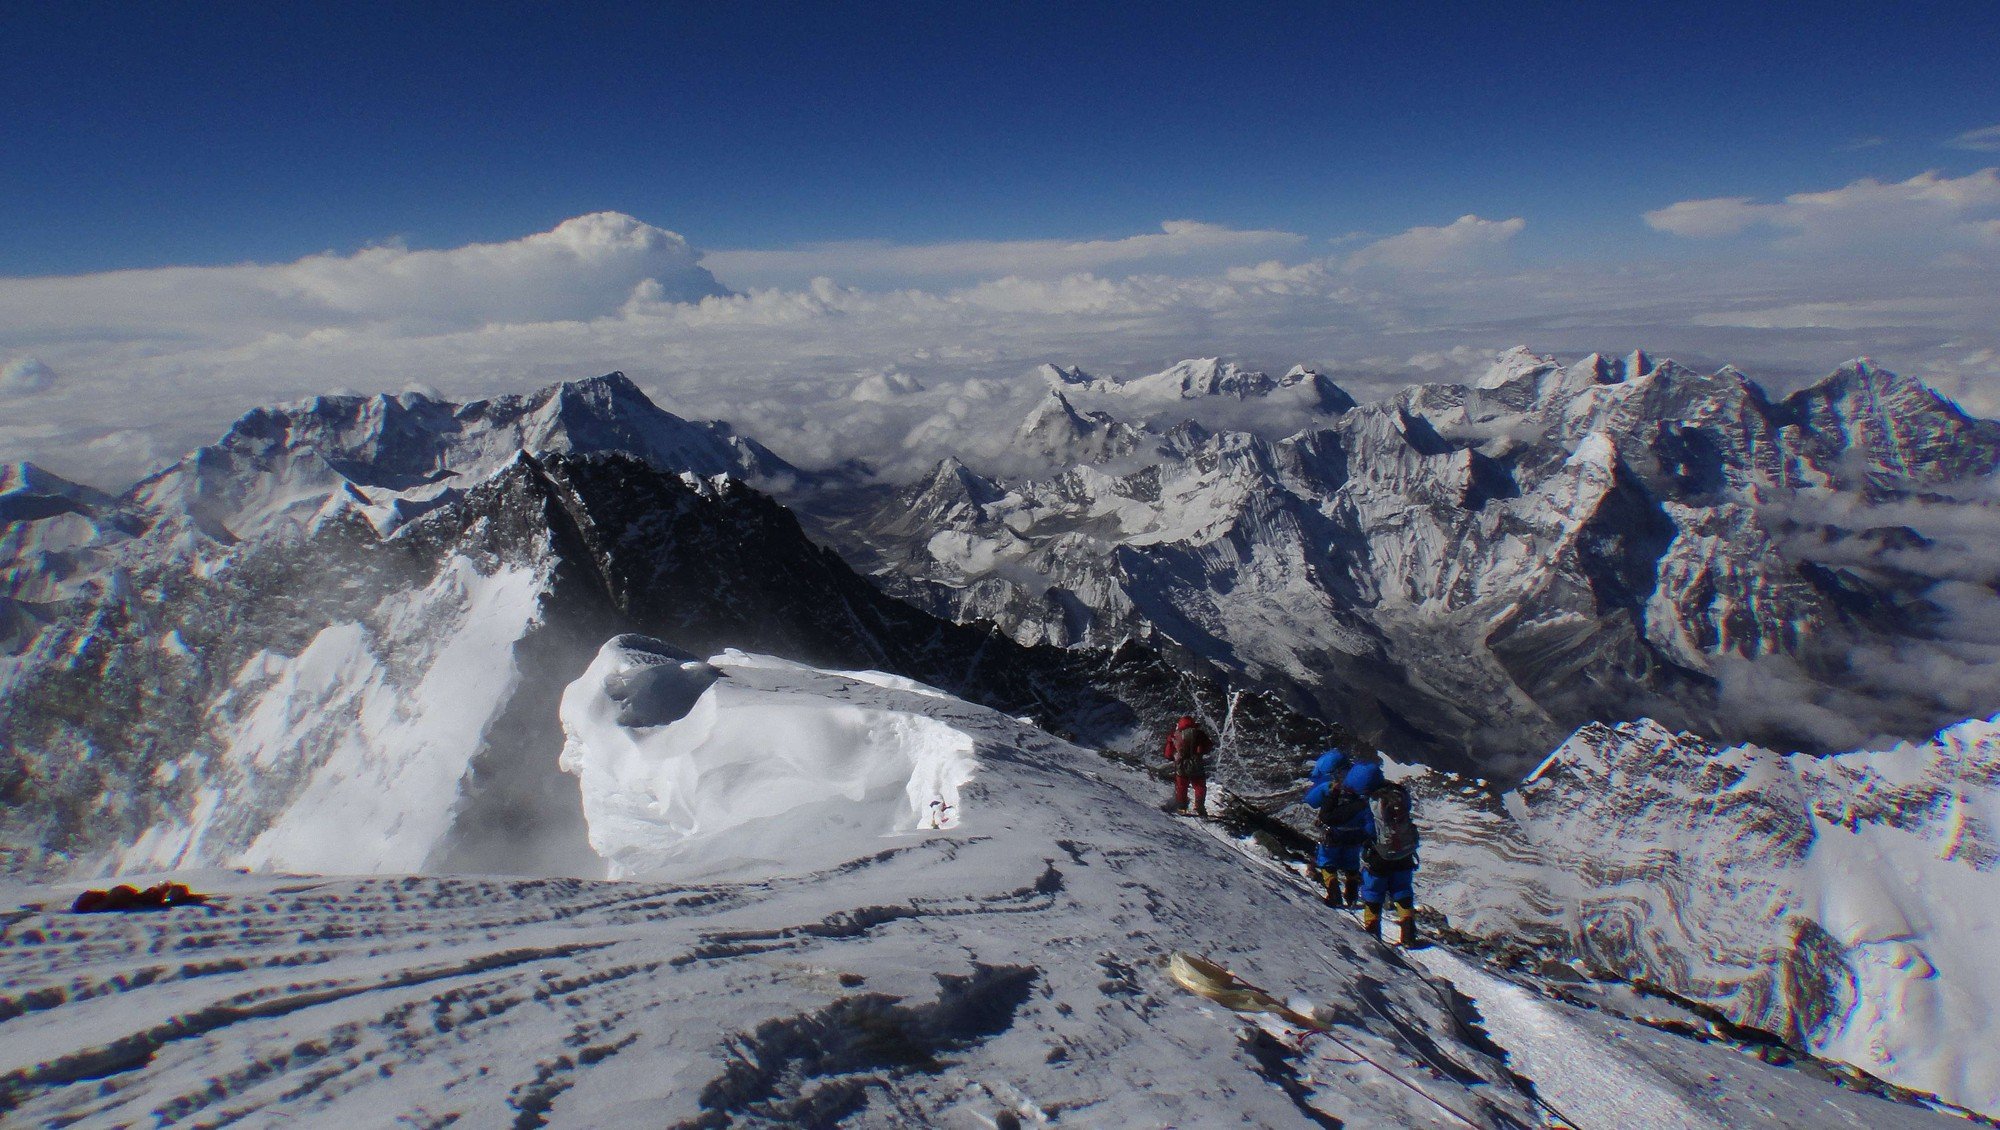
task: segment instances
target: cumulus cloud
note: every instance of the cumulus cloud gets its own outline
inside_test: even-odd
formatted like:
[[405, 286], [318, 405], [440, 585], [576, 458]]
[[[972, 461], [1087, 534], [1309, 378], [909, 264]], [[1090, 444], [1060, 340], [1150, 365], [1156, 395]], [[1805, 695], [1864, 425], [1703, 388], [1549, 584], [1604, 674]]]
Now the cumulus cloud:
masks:
[[125, 271], [75, 277], [0, 279], [0, 322], [13, 336], [151, 333], [251, 339], [266, 333], [303, 333], [384, 321], [425, 330], [503, 323], [591, 318], [614, 311], [642, 285], [658, 296], [686, 300], [725, 293], [681, 236], [617, 213], [599, 213], [568, 220], [551, 230], [510, 241], [430, 251], [380, 245], [344, 255], [324, 252], [289, 263]]
[[57, 380], [55, 372], [45, 363], [34, 357], [16, 357], [0, 363], [0, 396], [22, 396], [41, 392], [53, 387]]
[[1953, 148], [1973, 151], [1988, 152], [2000, 151], [2000, 124], [1966, 131], [1949, 140], [1946, 144]]
[[849, 394], [851, 400], [865, 402], [884, 402], [922, 392], [924, 387], [917, 379], [896, 369], [891, 368], [878, 370], [864, 375]]
[[1715, 239], [1762, 229], [1778, 233], [1783, 246], [1805, 250], [1847, 250], [1899, 245], [1909, 248], [2000, 248], [2000, 169], [1989, 168], [1955, 178], [1929, 171], [1896, 183], [1863, 178], [1839, 189], [1792, 194], [1777, 202], [1761, 202], [1746, 196], [1684, 200], [1644, 214], [1644, 221], [1655, 230], [1693, 239]]
[[960, 241], [913, 245], [874, 241], [820, 243], [794, 249], [710, 251], [701, 263], [735, 286], [797, 285], [817, 276], [837, 276], [847, 282], [961, 281], [1006, 276], [1041, 278], [1108, 271], [1197, 267], [1254, 255], [1266, 255], [1303, 245], [1305, 236], [1277, 230], [1243, 230], [1183, 219], [1164, 223], [1160, 232], [1097, 240]]
[[1366, 245], [1347, 257], [1344, 265], [1353, 270], [1380, 267], [1407, 270], [1440, 270], [1470, 267], [1485, 261], [1524, 229], [1527, 221], [1519, 217], [1498, 221], [1486, 220], [1468, 213], [1443, 227], [1417, 227]]

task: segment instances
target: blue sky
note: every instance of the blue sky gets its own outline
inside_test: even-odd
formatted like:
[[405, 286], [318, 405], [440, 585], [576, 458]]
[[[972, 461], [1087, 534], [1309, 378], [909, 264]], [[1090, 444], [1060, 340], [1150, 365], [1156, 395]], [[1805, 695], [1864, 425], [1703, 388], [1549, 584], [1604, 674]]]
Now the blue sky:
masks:
[[1979, 169], [1994, 159], [1945, 145], [1946, 139], [2000, 122], [2000, 4], [1545, 5], [1323, 4], [1246, 11], [1239, 5], [772, 5], [11, 4], [0, 16], [0, 115], [7, 159], [0, 163], [0, 275], [38, 275], [175, 264], [277, 261], [394, 238], [425, 248], [508, 239], [590, 211], [619, 210], [682, 233], [703, 248], [771, 248], [815, 241], [1116, 237], [1180, 218], [1330, 238], [1357, 231], [1384, 234], [1465, 214], [1528, 218], [1520, 253], [1555, 257], [1681, 250], [1640, 223], [1640, 213], [1681, 199], [1725, 195], [1773, 196], [1857, 179]]
[[[490, 395], [620, 368], [674, 412], [732, 421], [803, 466], [858, 457], [919, 468], [954, 422], [998, 417], [1041, 394], [1041, 361], [1132, 377], [1205, 355], [1268, 368], [1319, 363], [1364, 400], [1415, 380], [1469, 380], [1509, 346], [1562, 355], [1643, 348], [1699, 367], [1733, 363], [1781, 392], [1864, 353], [2000, 417], [2000, 3], [1953, 4], [1499, 5], [793, 5], [48, 3], [0, 8], [0, 460], [26, 458], [110, 487], [215, 436], [247, 408], [335, 390]], [[864, 398], [875, 388], [922, 389], [891, 408]]]

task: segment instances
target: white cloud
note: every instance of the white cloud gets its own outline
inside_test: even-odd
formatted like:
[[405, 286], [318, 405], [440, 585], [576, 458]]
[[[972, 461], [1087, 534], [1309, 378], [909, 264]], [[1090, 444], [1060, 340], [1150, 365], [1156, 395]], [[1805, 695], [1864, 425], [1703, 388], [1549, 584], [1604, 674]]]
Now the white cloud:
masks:
[[551, 230], [511, 241], [430, 251], [380, 245], [345, 255], [324, 252], [289, 263], [125, 271], [73, 277], [0, 279], [0, 323], [12, 336], [31, 337], [38, 332], [68, 335], [85, 326], [103, 334], [196, 332], [248, 340], [267, 333], [302, 333], [383, 321], [427, 328], [470, 327], [491, 323], [589, 318], [614, 311], [642, 284], [665, 297], [692, 299], [724, 292], [681, 236], [616, 213], [599, 213], [568, 220]]
[[793, 249], [712, 251], [704, 255], [701, 263], [732, 285], [747, 287], [797, 285], [816, 276], [835, 275], [848, 282], [964, 281], [1005, 276], [1046, 277], [1120, 269], [1211, 266], [1219, 259], [1238, 261], [1250, 255], [1267, 255], [1304, 244], [1304, 236], [1276, 230], [1242, 230], [1197, 221], [1168, 221], [1160, 232], [1097, 240], [962, 241], [912, 245], [872, 241], [821, 243]]
[[917, 379], [894, 368], [887, 368], [865, 374], [849, 394], [849, 399], [862, 402], [884, 402], [922, 392], [925, 388]]
[[1946, 142], [1948, 146], [1959, 149], [1986, 152], [2000, 151], [2000, 125], [1994, 125], [1964, 132]]
[[1896, 183], [1863, 178], [1839, 189], [1794, 194], [1772, 204], [1744, 196], [1682, 201], [1644, 214], [1645, 223], [1656, 230], [1690, 238], [1705, 239], [1739, 235], [1757, 228], [1780, 232], [1782, 245], [1807, 251], [1871, 250], [1886, 247], [1933, 251], [1948, 248], [1989, 248], [2000, 246], [2000, 170], [1990, 168], [1955, 178], [1929, 171]]
[[1348, 256], [1344, 264], [1350, 271], [1378, 267], [1405, 270], [1434, 270], [1463, 269], [1486, 261], [1525, 228], [1527, 222], [1520, 217], [1499, 221], [1492, 221], [1468, 214], [1443, 227], [1416, 227], [1366, 245]]
[[[717, 295], [682, 239], [625, 217], [590, 217], [520, 241], [433, 252], [384, 249], [273, 266], [141, 271], [52, 279], [0, 279], [0, 357], [33, 355], [61, 374], [63, 395], [9, 401], [0, 415], [0, 459], [29, 458], [99, 486], [123, 487], [154, 457], [171, 457], [215, 436], [247, 408], [344, 388], [393, 392], [421, 382], [455, 398], [488, 395], [621, 368], [671, 410], [696, 418], [725, 418], [792, 460], [814, 467], [859, 458], [897, 474], [925, 464], [956, 434], [943, 421], [1001, 421], [996, 442], [1045, 390], [1026, 374], [1040, 361], [1075, 364], [1103, 376], [1140, 376], [1185, 357], [1218, 355], [1278, 372], [1296, 362], [1319, 363], [1362, 400], [1416, 379], [1450, 379], [1494, 350], [1525, 342], [1544, 352], [1647, 349], [1700, 365], [1730, 361], [1782, 385], [1866, 352], [1940, 384], [1976, 411], [1987, 407], [2000, 328], [2000, 270], [1982, 260], [1947, 271], [1930, 259], [1872, 258], [1867, 271], [1723, 250], [1724, 261], [1509, 267], [1501, 254], [1524, 222], [1467, 219], [1390, 236], [1346, 254], [1298, 261], [1245, 240], [1240, 255], [1195, 271], [1197, 257], [1126, 261], [1124, 272], [1009, 273], [952, 284], [863, 286], [839, 272], [787, 287]], [[1161, 261], [1174, 271], [1129, 270]]]
[[54, 386], [57, 380], [55, 372], [45, 363], [34, 357], [16, 357], [0, 363], [0, 396], [24, 396], [44, 391]]

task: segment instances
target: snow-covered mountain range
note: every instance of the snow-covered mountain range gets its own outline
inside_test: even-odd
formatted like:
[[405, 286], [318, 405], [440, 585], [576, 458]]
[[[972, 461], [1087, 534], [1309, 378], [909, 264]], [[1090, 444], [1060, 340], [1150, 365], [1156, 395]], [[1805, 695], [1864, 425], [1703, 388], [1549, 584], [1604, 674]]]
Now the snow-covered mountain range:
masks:
[[[1330, 731], [1134, 646], [1094, 653], [1021, 646], [984, 628], [955, 625], [887, 597], [809, 539], [783, 507], [748, 483], [792, 487], [797, 473], [750, 441], [661, 412], [616, 373], [519, 397], [457, 406], [423, 397], [329, 398], [247, 414], [227, 436], [113, 499], [19, 468], [6, 495], [7, 654], [0, 672], [0, 722], [9, 737], [0, 775], [6, 852], [22, 867], [193, 866], [229, 861], [308, 869], [424, 870], [451, 867], [542, 874], [591, 874], [572, 785], [556, 771], [556, 697], [610, 633], [639, 629], [697, 650], [749, 646], [840, 666], [889, 668], [1108, 746], [1136, 742], [1193, 700], [1224, 730], [1242, 718], [1242, 748], [1288, 764]], [[566, 807], [539, 803], [550, 789], [571, 797]]]
[[1503, 793], [1424, 768], [1407, 778], [1424, 799], [1428, 897], [1460, 930], [1495, 942], [1533, 968], [1550, 953], [1569, 954], [1591, 971], [1654, 986], [1713, 1008], [1729, 1020], [1905, 1085], [1990, 1112], [2000, 1108], [2000, 1059], [1989, 1036], [2000, 1002], [1990, 972], [2000, 960], [2000, 719], [1961, 722], [1929, 741], [1825, 757], [1715, 744], [1647, 721], [1581, 728], [1520, 785]]
[[[1022, 641], [1078, 645], [1142, 638], [1215, 661], [1393, 749], [1494, 772], [1523, 771], [1583, 723], [1651, 716], [1677, 727], [1798, 748], [1841, 749], [1887, 734], [1912, 737], [1999, 706], [1996, 571], [1979, 551], [1994, 522], [2000, 423], [1972, 418], [1919, 383], [1862, 360], [1778, 401], [1732, 368], [1704, 374], [1644, 355], [1590, 356], [1567, 366], [1517, 349], [1472, 385], [1418, 385], [1382, 402], [1353, 407], [1322, 375], [1296, 370], [1281, 380], [1196, 361], [1124, 385], [1050, 369], [1050, 400], [1021, 426], [1020, 445], [1069, 464], [1045, 478], [994, 480], [953, 459], [865, 516], [829, 524], [830, 532], [903, 595], [956, 620], [991, 619]], [[1178, 398], [1269, 396], [1312, 388], [1284, 438], [1178, 422]]]
[[[1605, 1072], [1645, 1099], [1584, 1121], [1729, 1126], [1745, 1100], [1783, 1124], [1823, 1105], [1856, 1126], [1927, 1117], [1782, 1073], [1677, 1037], [1617, 1076], [1629, 1015], [1722, 1035], [1745, 1031], [1979, 1111], [2000, 1111], [2000, 1062], [1985, 1052], [2000, 781], [2000, 568], [1988, 560], [2000, 424], [1971, 418], [1918, 383], [1862, 361], [1781, 400], [1730, 368], [1705, 375], [1639, 354], [1564, 364], [1516, 350], [1471, 384], [1419, 386], [1364, 406], [1306, 367], [1275, 377], [1209, 359], [1123, 382], [1050, 366], [1029, 376], [1047, 396], [1009, 429], [1037, 474], [999, 478], [952, 459], [916, 484], [873, 483], [853, 467], [803, 471], [725, 425], [678, 419], [618, 374], [462, 405], [425, 395], [323, 398], [247, 414], [222, 438], [113, 495], [21, 464], [0, 472], [0, 853], [16, 875], [80, 877], [222, 866], [332, 874], [491, 873], [642, 880], [681, 925], [656, 945], [598, 886], [521, 886], [539, 914], [589, 916], [616, 965], [722, 970], [659, 991], [725, 993], [731, 962], [786, 948], [709, 953], [737, 932], [771, 931], [885, 964], [940, 945], [971, 961], [893, 983], [922, 1064], [1002, 1048], [958, 1078], [807, 1046], [786, 1033], [826, 1028], [785, 973], [762, 985], [742, 1027], [677, 1014], [658, 1044], [700, 1048], [670, 1088], [692, 1125], [795, 1116], [820, 1100], [880, 1121], [992, 1098], [966, 1081], [1009, 1078], [1008, 1111], [1097, 1110], [1112, 1122], [1204, 1120], [1229, 1103], [1285, 1121], [1409, 1122], [1477, 1109], [1477, 1125], [1534, 1124], [1546, 1114], [1482, 1041], [1517, 1021], [1504, 1062], [1568, 1104], [1602, 1102]], [[1485, 1032], [1387, 1005], [1359, 1024], [1425, 1063], [1422, 1085], [1250, 1041], [1192, 1051], [1223, 1082], [1205, 1097], [1109, 1098], [1162, 1085], [1126, 1062], [1127, 1021], [1063, 1013], [1048, 938], [1113, 954], [1117, 1007], [1146, 1018], [1178, 1005], [1150, 961], [1190, 944], [1233, 954], [1284, 983], [1334, 975], [1343, 994], [1431, 996], [1408, 964], [1297, 963], [1328, 926], [1275, 857], [1141, 810], [1154, 799], [1123, 763], [1151, 753], [1164, 720], [1191, 708], [1220, 733], [1219, 779], [1233, 792], [1282, 805], [1310, 753], [1353, 732], [1415, 762], [1428, 843], [1422, 895], [1464, 943], [1516, 964], [1507, 976], [1439, 950], [1421, 966], [1491, 1005]], [[116, 1122], [123, 1098], [76, 1088], [106, 1055], [99, 1018], [46, 1007], [27, 917], [0, 932], [15, 1012], [0, 1007], [0, 1101]], [[1052, 1107], [1027, 1101], [1068, 1068], [1022, 1061], [1020, 1026], [952, 1011], [986, 968], [1003, 968], [1058, 1044], [1095, 1065]], [[1023, 933], [978, 926], [980, 906], [871, 919], [918, 871], [939, 889], [1003, 887], [1035, 904]], [[170, 983], [148, 1003], [167, 1027], [292, 991], [257, 979]], [[840, 1068], [817, 1075], [784, 1052], [743, 1098], [704, 1064], [768, 1039]], [[333, 962], [338, 985], [394, 989], [361, 955], [242, 943], [244, 963]], [[132, 1102], [264, 1103], [266, 1072], [201, 1101], [166, 1094], [196, 1067], [167, 1054]], [[349, 881], [299, 893], [287, 912], [316, 923], [356, 899], [385, 922], [384, 888]], [[511, 1020], [494, 1029], [542, 1084], [576, 1069]], [[244, 906], [291, 897], [269, 880], [229, 880]], [[907, 866], [872, 860], [884, 835], [923, 843]], [[492, 885], [422, 880], [434, 898], [484, 898]], [[532, 957], [596, 977], [595, 948]], [[614, 1052], [628, 1020], [581, 1004]], [[470, 1110], [498, 1111], [499, 1091], [464, 1080]], [[1547, 990], [1601, 1010], [1596, 1020], [1535, 998]], [[73, 1026], [69, 1056], [46, 1060], [40, 1041]], [[577, 1082], [507, 1097], [519, 1114]], [[1204, 890], [1203, 914], [1173, 905], [1173, 890]]]

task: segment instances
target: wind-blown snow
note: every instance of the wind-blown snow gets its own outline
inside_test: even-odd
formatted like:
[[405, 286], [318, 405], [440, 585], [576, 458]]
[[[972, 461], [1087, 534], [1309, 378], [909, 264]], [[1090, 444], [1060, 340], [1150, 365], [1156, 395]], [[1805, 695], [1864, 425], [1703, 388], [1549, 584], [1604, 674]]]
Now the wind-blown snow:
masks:
[[[222, 751], [206, 769], [208, 784], [191, 820], [153, 828], [119, 858], [117, 870], [211, 866], [354, 873], [419, 871], [445, 842], [462, 781], [485, 736], [520, 679], [512, 649], [536, 621], [544, 579], [536, 568], [503, 568], [484, 574], [464, 557], [449, 558], [429, 585], [376, 609], [377, 627], [351, 622], [325, 628], [295, 657], [263, 652], [239, 671], [236, 691], [224, 699], [216, 735]], [[381, 637], [400, 642], [404, 650], [394, 654], [382, 650]]]
[[[587, 672], [563, 694], [562, 717], [566, 740], [561, 766], [579, 778], [592, 847], [609, 862], [611, 878], [674, 878], [791, 874], [886, 848], [885, 840], [960, 825], [960, 789], [978, 769], [969, 735], [923, 714], [941, 695], [908, 681], [818, 672], [790, 662], [730, 652], [704, 663], [673, 654], [637, 636], [607, 642]], [[639, 727], [620, 721], [636, 675], [647, 675], [654, 696], [685, 699], [680, 718], [642, 718]]]

